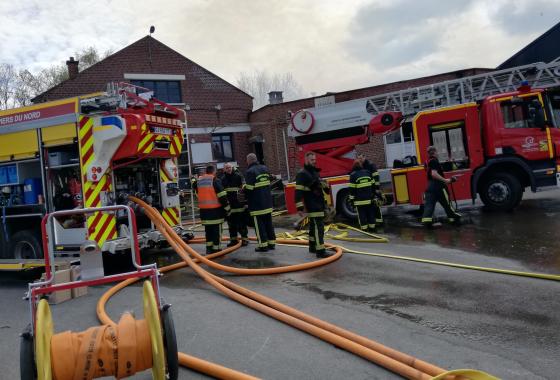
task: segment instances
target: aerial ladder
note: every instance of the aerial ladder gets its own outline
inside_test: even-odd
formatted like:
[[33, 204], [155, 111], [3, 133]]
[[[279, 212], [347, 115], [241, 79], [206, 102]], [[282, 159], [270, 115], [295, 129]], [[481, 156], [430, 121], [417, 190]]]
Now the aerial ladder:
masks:
[[[336, 187], [332, 185], [333, 203], [336, 203], [337, 188], [345, 187], [345, 179], [338, 178], [348, 174], [351, 170], [356, 145], [368, 143], [373, 135], [385, 135], [397, 130], [402, 126], [403, 122], [412, 120], [414, 116], [430, 110], [445, 109], [472, 103], [479, 103], [489, 97], [501, 94], [509, 94], [518, 90], [520, 85], [530, 88], [548, 89], [556, 87], [560, 88], [560, 57], [549, 63], [541, 62], [459, 78], [338, 103], [299, 110], [292, 115], [288, 134], [295, 139], [298, 159], [301, 165], [306, 152], [311, 151], [316, 152], [318, 165], [322, 170], [322, 177], [334, 177]], [[287, 204], [292, 203], [289, 199], [291, 195], [287, 194]]]

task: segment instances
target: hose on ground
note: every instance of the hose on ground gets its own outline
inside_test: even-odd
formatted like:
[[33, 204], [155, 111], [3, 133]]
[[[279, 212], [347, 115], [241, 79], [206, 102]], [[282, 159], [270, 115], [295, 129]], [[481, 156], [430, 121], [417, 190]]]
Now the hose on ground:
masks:
[[[140, 200], [132, 199], [145, 209], [147, 216], [151, 219], [155, 226], [169, 242], [176, 251], [189, 265], [196, 272], [210, 284], [234, 300], [279, 320], [328, 342], [380, 365], [408, 379], [430, 379], [432, 376], [390, 357], [373, 350], [353, 341], [277, 310], [234, 291], [218, 282], [213, 275], [207, 272], [194, 262], [188, 254], [192, 255], [206, 264], [210, 263], [215, 264], [195, 251], [178, 236], [155, 209]], [[325, 263], [332, 258], [338, 258], [342, 255], [340, 247], [334, 247], [337, 253], [329, 258], [323, 259]], [[446, 371], [426, 363], [430, 370], [436, 372], [431, 375], [436, 375]], [[268, 268], [266, 273], [270, 274], [277, 270], [279, 274], [285, 271], [284, 267]], [[251, 270], [243, 269], [242, 274], [249, 274]], [[291, 241], [277, 240], [278, 244]], [[413, 358], [412, 363], [422, 362]], [[263, 270], [256, 270], [258, 274], [262, 274]], [[299, 242], [302, 246], [306, 242]], [[226, 266], [220, 265], [220, 269]], [[303, 267], [306, 264], [299, 264]]]
[[[359, 340], [367, 346], [364, 346], [342, 336], [332, 333], [329, 329], [340, 329], [333, 325], [324, 325], [327, 329], [317, 326], [326, 323], [274, 301], [270, 300], [277, 307], [285, 308], [285, 315], [279, 314], [281, 320], [338, 346], [383, 366], [408, 378], [425, 378], [426, 374], [419, 369], [425, 370], [429, 373], [428, 378], [445, 372], [446, 371], [433, 365], [391, 349], [378, 343], [348, 332], [340, 330], [338, 332], [351, 338]], [[184, 260], [190, 259], [185, 251], [202, 261], [205, 258], [196, 252], [177, 235], [156, 210], [151, 208], [151, 216], [160, 222], [155, 225], [169, 239], [173, 239], [184, 251], [177, 251]], [[275, 309], [271, 310], [263, 309], [261, 304], [255, 304], [238, 297], [233, 298], [247, 305], [257, 306], [257, 310], [265, 312], [269, 315], [277, 314]], [[261, 297], [258, 293], [252, 292], [222, 279], [221, 281], [230, 286], [235, 287], [238, 291], [250, 295]], [[216, 276], [210, 274], [201, 269], [193, 267], [200, 275], [206, 274], [210, 276], [206, 280], [211, 283], [210, 279], [216, 280]], [[385, 356], [384, 354], [393, 355], [402, 360], [409, 362], [413, 367], [404, 364], [390, 356]], [[302, 320], [289, 320], [296, 312]], [[332, 257], [337, 257], [341, 247], [329, 246], [338, 252]], [[369, 345], [385, 352], [382, 354], [367, 347]], [[278, 268], [269, 268], [281, 273], [285, 271], [283, 267]], [[327, 258], [315, 263], [329, 262]], [[281, 241], [277, 243], [291, 243], [288, 241]], [[297, 242], [302, 245], [307, 242]], [[292, 266], [293, 270], [299, 266]], [[305, 264], [298, 265], [303, 268]], [[143, 207], [149, 206], [144, 203]], [[489, 374], [487, 378], [492, 378]]]
[[[239, 244], [215, 255], [203, 257], [180, 239], [161, 217], [157, 211], [139, 200], [140, 205], [145, 208], [155, 225], [185, 262], [172, 265], [161, 270], [166, 271], [189, 265], [194, 270], [210, 284], [231, 298], [237, 301], [284, 322], [383, 366], [392, 371], [410, 379], [427, 379], [447, 373], [446, 371], [433, 365], [384, 346], [378, 343], [322, 321], [237, 285], [207, 272], [198, 265], [189, 255], [193, 255], [197, 260], [209, 265], [214, 264], [214, 268], [234, 273], [240, 268], [233, 268], [214, 263], [207, 260], [229, 252], [237, 248]], [[104, 310], [104, 306], [110, 296], [127, 285], [127, 280], [113, 288], [101, 298], [98, 304], [98, 317], [104, 323], [110, 321]], [[184, 354], [180, 354], [181, 364], [187, 364], [191, 368], [210, 374], [204, 370], [195, 367], [197, 359]], [[276, 268], [268, 268], [269, 272], [262, 272], [257, 274], [282, 273], [286, 271], [283, 266]], [[301, 241], [279, 240], [278, 243], [303, 245], [307, 243]], [[340, 247], [335, 247], [337, 254], [331, 257], [340, 257], [341, 251]], [[241, 274], [254, 274], [242, 269]], [[294, 271], [298, 266], [291, 266]], [[331, 261], [325, 259], [323, 264]], [[494, 378], [487, 375], [485, 379]]]
[[486, 267], [469, 265], [456, 263], [411, 257], [378, 253], [356, 250], [345, 247], [341, 247], [343, 251], [348, 253], [378, 257], [394, 259], [415, 262], [452, 267], [456, 268], [480, 271], [503, 274], [542, 279], [554, 281], [560, 281], [560, 275], [542, 273], [526, 272], [520, 271]]

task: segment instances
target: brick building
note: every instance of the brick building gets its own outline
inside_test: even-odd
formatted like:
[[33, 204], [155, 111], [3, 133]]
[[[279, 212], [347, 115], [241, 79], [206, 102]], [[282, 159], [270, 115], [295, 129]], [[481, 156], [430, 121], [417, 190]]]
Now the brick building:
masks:
[[[250, 140], [251, 150], [262, 156], [264, 162], [274, 174], [279, 174], [285, 179], [293, 180], [299, 165], [295, 157], [296, 148], [294, 140], [288, 136], [287, 131], [289, 120], [288, 115], [304, 108], [314, 107], [319, 102], [326, 100], [332, 103], [337, 103], [429, 84], [487, 72], [493, 69], [471, 68], [430, 76], [341, 92], [327, 94], [323, 96], [273, 104], [269, 104], [251, 113], [249, 119], [252, 135]], [[386, 145], [385, 139], [380, 136], [375, 138], [369, 143], [355, 147], [358, 153], [363, 153], [379, 167], [383, 168], [387, 166]], [[404, 142], [412, 138], [412, 131], [404, 128], [403, 134], [399, 132], [392, 136], [392, 143], [399, 143], [398, 139], [404, 139]], [[279, 97], [273, 97], [273, 102], [277, 102]]]
[[[101, 61], [78, 73], [78, 62], [72, 58], [67, 62], [70, 78], [33, 99], [35, 103], [75, 96], [104, 90], [108, 82], [125, 81], [154, 90], [155, 97], [178, 107], [186, 110], [194, 166], [210, 162], [222, 163], [228, 161], [237, 161], [243, 169], [249, 146], [247, 141], [251, 134], [248, 120], [252, 107], [252, 97], [150, 36], [146, 36]], [[180, 161], [183, 179], [188, 172], [185, 165], [187, 156], [183, 155]]]

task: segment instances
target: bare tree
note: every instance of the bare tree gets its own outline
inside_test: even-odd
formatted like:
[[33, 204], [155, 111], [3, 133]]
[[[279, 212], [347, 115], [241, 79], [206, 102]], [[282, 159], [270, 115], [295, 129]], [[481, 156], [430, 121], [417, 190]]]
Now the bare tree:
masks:
[[[0, 109], [29, 105], [32, 98], [63, 82], [68, 79], [68, 70], [65, 64], [52, 65], [39, 71], [36, 75], [25, 69], [16, 70], [12, 64], [0, 64]], [[94, 47], [88, 47], [74, 54], [79, 63], [79, 71], [84, 70], [110, 55], [112, 51], [107, 51], [101, 55]]]
[[9, 108], [13, 106], [13, 100], [12, 96], [16, 72], [12, 64], [1, 63], [0, 66], [0, 109], [5, 109]]
[[268, 103], [268, 93], [272, 91], [282, 91], [284, 100], [289, 101], [294, 100], [303, 96], [304, 92], [291, 73], [279, 74], [270, 74], [264, 70], [257, 70], [253, 73], [241, 72], [237, 78], [237, 87], [254, 97], [253, 105], [253, 109], [260, 108]]

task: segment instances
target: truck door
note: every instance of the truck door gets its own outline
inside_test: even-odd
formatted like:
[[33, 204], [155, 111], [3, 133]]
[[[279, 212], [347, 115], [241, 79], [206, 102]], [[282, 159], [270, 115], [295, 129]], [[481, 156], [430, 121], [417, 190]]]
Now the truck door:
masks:
[[550, 137], [550, 133], [544, 126], [544, 119], [539, 122], [539, 111], [542, 115], [543, 104], [542, 99], [538, 94], [530, 94], [530, 95], [519, 97], [510, 97], [505, 99], [500, 102], [500, 111], [503, 122], [500, 131], [502, 150], [502, 154], [514, 154], [522, 157], [529, 161], [539, 161], [551, 159], [553, 157], [552, 144]]
[[452, 197], [455, 199], [468, 199], [472, 197], [470, 191], [470, 178], [472, 171], [468, 149], [467, 140], [467, 119], [466, 117], [461, 120], [456, 120], [452, 122], [448, 122], [433, 124], [428, 127], [430, 135], [430, 144], [436, 147], [439, 154], [439, 159], [447, 177], [454, 176], [459, 180], [454, 184], [449, 186], [452, 190]]
[[[417, 142], [419, 162], [426, 162], [426, 148], [431, 145], [435, 146], [439, 155], [439, 160], [443, 167], [446, 177], [457, 176], [458, 181], [450, 187], [452, 198], [459, 200], [472, 199], [471, 188], [471, 179], [473, 170], [483, 164], [482, 148], [478, 108], [475, 103], [467, 103], [467, 104], [439, 109], [420, 112], [415, 118], [414, 123], [415, 135]], [[417, 191], [424, 191], [426, 187], [420, 187]]]

